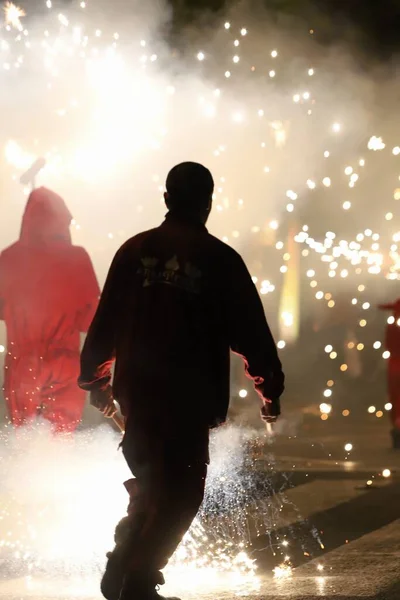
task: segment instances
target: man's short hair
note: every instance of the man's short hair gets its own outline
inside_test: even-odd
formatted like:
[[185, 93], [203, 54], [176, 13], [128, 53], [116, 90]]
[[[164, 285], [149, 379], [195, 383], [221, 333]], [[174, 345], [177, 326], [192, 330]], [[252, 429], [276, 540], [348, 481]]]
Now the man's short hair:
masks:
[[199, 200], [206, 202], [213, 193], [214, 189], [214, 181], [210, 171], [205, 167], [198, 163], [190, 162], [185, 162], [177, 165], [170, 171], [167, 177], [166, 186], [167, 192], [175, 202], [187, 201], [190, 206], [186, 206], [189, 210], [192, 199], [197, 204]]

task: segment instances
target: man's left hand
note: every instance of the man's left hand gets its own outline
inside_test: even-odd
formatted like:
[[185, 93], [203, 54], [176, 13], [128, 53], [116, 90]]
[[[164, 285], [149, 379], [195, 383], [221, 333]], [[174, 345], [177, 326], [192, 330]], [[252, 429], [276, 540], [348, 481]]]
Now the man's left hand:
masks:
[[263, 405], [261, 409], [261, 418], [264, 422], [269, 423], [275, 423], [280, 414], [280, 403], [279, 399], [272, 401], [264, 401]]

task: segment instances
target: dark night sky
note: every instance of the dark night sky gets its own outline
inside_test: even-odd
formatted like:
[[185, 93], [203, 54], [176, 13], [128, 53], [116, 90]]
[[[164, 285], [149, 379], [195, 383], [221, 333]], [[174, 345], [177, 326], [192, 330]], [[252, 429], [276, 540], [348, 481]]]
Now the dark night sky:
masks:
[[[302, 20], [305, 26], [315, 29], [319, 36], [319, 41], [327, 43], [344, 40], [354, 43], [367, 53], [377, 53], [383, 58], [390, 58], [391, 54], [400, 50], [400, 0], [261, 0], [273, 18], [279, 19], [292, 16]], [[174, 8], [175, 16], [178, 20], [192, 19], [196, 14], [201, 15], [205, 10], [222, 11], [235, 3], [230, 0], [168, 0]], [[252, 2], [249, 0], [246, 5], [251, 6]]]
[[[354, 45], [363, 52], [387, 60], [395, 53], [400, 53], [400, 0], [247, 0], [243, 3], [251, 11], [252, 6], [262, 4], [271, 15], [271, 19], [276, 19], [280, 24], [295, 21], [305, 30], [314, 29], [319, 43], [348, 42]], [[197, 17], [201, 18], [206, 12], [222, 13], [238, 3], [237, 0], [165, 0], [173, 7], [175, 30], [179, 32], [179, 26], [184, 23], [196, 21]], [[30, 11], [33, 7], [43, 7], [43, 0], [21, 0], [17, 3]], [[53, 0], [53, 4], [66, 5], [71, 4], [72, 0]], [[133, 11], [133, 2], [126, 0], [127, 11], [131, 5]]]

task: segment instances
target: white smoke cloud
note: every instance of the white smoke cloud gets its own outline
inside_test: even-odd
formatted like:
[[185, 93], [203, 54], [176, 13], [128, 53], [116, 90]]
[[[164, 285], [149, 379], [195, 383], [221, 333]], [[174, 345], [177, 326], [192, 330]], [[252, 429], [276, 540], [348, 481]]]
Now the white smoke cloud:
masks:
[[[1, 209], [0, 246], [4, 247], [17, 238], [26, 197], [17, 179], [25, 167], [37, 156], [45, 155], [49, 162], [37, 181], [62, 193], [74, 215], [73, 234], [75, 243], [85, 246], [91, 254], [101, 285], [115, 251], [128, 237], [160, 223], [165, 212], [162, 195], [166, 173], [176, 162], [195, 159], [207, 165], [214, 174], [216, 185], [214, 208], [209, 225], [211, 231], [250, 257], [249, 245], [260, 230], [269, 244], [286, 237], [279, 230], [279, 223], [308, 203], [311, 194], [331, 190], [329, 201], [342, 205], [342, 191], [335, 186], [346, 164], [353, 164], [372, 135], [386, 139], [392, 128], [398, 82], [371, 60], [371, 72], [361, 71], [350, 47], [321, 48], [302, 22], [281, 20], [274, 23], [262, 9], [240, 4], [223, 16], [205, 15], [200, 26], [188, 27], [172, 40], [167, 38], [172, 13], [164, 2], [133, 2], [128, 12], [125, 2], [95, 2], [81, 9], [78, 1], [61, 8], [58, 4], [36, 16], [31, 12], [23, 21], [29, 34], [3, 31], [0, 54], [1, 115], [6, 115], [0, 135]], [[380, 197], [381, 179], [371, 170], [369, 190], [360, 194], [359, 205], [364, 213]], [[309, 235], [322, 226], [320, 214], [308, 219]], [[375, 128], [381, 114], [386, 114], [382, 128]], [[277, 271], [282, 263], [282, 255], [276, 252]], [[0, 325], [0, 343], [4, 343], [4, 326]]]

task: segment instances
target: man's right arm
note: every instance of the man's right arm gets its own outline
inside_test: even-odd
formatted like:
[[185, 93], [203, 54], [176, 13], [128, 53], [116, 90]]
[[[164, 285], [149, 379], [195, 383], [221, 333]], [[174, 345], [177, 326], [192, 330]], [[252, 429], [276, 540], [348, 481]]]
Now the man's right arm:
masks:
[[115, 341], [118, 313], [120, 309], [120, 299], [123, 293], [123, 285], [124, 277], [122, 260], [123, 256], [123, 247], [117, 253], [110, 268], [97, 310], [88, 331], [81, 355], [81, 371], [78, 381], [79, 386], [85, 390], [93, 392], [110, 389], [111, 371], [115, 356]]
[[280, 416], [279, 399], [284, 390], [284, 376], [276, 345], [267, 322], [261, 300], [245, 264], [239, 255], [235, 253], [230, 262], [228, 292], [228, 323], [230, 346], [233, 352], [241, 356], [244, 360], [247, 375], [253, 382], [258, 393], [272, 416]]

